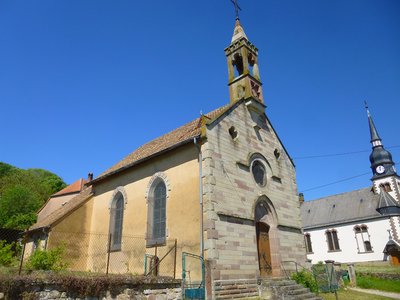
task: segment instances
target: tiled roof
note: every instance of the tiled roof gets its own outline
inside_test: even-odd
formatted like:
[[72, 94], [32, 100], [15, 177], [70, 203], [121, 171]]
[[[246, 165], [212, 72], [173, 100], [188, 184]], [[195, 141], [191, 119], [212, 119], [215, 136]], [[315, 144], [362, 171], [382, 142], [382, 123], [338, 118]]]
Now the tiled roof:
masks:
[[[167, 150], [201, 135], [201, 117], [199, 117], [194, 120], [172, 131], [149, 142], [143, 145], [130, 154], [113, 166], [108, 169], [91, 182], [95, 182], [98, 181], [108, 176], [118, 172], [139, 162], [152, 156]], [[204, 115], [209, 121], [211, 121], [218, 117], [229, 109], [232, 105], [226, 105]]]
[[382, 217], [376, 210], [379, 200], [379, 195], [374, 194], [371, 190], [371, 188], [365, 188], [310, 201], [304, 202], [301, 206], [301, 211], [303, 226], [305, 229], [310, 228], [330, 226], [331, 225], [364, 220]]
[[36, 223], [29, 228], [30, 231], [40, 228], [47, 227], [52, 225], [63, 217], [72, 212], [81, 205], [93, 195], [91, 187], [87, 187], [78, 195], [73, 198], [68, 202], [47, 216], [42, 220]]
[[81, 191], [84, 185], [87, 181], [81, 178], [82, 179], [80, 179], [69, 185], [65, 188], [52, 195], [51, 196], [51, 197], [65, 195], [65, 194], [78, 193]]

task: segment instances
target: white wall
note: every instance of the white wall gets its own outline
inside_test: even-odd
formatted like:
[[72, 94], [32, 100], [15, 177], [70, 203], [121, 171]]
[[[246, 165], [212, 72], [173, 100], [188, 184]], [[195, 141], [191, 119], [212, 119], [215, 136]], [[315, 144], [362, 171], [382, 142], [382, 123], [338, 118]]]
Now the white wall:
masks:
[[[390, 228], [389, 219], [378, 219], [380, 220], [367, 221], [360, 223], [353, 223], [346, 225], [339, 225], [336, 227], [326, 227], [321, 229], [309, 230], [304, 230], [304, 233], [310, 234], [313, 253], [311, 254], [307, 254], [308, 259], [311, 259], [313, 264], [320, 262], [318, 261], [332, 260], [343, 263], [356, 262], [378, 261], [382, 261], [384, 257], [383, 250], [389, 239], [389, 235], [388, 231]], [[354, 230], [354, 226], [363, 224], [367, 226], [372, 248], [372, 252], [362, 253], [358, 251], [355, 233]], [[328, 252], [328, 247], [325, 232], [325, 230], [335, 229], [338, 235], [340, 250], [342, 251], [332, 252]]]

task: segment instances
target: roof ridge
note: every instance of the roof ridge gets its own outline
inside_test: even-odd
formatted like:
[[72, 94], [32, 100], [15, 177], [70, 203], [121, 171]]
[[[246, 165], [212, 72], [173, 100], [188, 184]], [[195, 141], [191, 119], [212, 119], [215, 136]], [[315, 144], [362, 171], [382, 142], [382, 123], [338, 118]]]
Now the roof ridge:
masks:
[[83, 189], [80, 193], [68, 201], [65, 205], [61, 206], [48, 215], [42, 220], [34, 224], [28, 229], [29, 231], [49, 226], [53, 224], [68, 213], [75, 209], [87, 199], [92, 196], [92, 187], [88, 187]]
[[178, 127], [143, 144], [127, 155], [122, 159], [96, 177], [91, 183], [102, 180], [108, 176], [116, 173], [131, 166], [135, 163], [167, 150], [201, 134], [202, 116], [205, 116], [212, 120], [217, 116], [218, 116], [231, 106], [229, 104], [217, 108], [186, 123]]
[[314, 199], [310, 200], [307, 200], [303, 203], [318, 201], [324, 199], [333, 198], [331, 197], [339, 196], [341, 195], [355, 192], [368, 189], [370, 189], [373, 187], [366, 187], [364, 188], [360, 188], [355, 190], [344, 192], [342, 192], [340, 193], [327, 196]]

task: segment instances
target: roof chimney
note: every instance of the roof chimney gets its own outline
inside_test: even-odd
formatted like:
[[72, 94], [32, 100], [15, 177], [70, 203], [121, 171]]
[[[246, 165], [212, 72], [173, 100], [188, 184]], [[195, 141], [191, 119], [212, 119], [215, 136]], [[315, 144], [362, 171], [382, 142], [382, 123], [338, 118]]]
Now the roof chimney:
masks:
[[89, 182], [93, 180], [93, 173], [89, 172], [91, 173], [88, 173], [88, 176], [87, 181]]

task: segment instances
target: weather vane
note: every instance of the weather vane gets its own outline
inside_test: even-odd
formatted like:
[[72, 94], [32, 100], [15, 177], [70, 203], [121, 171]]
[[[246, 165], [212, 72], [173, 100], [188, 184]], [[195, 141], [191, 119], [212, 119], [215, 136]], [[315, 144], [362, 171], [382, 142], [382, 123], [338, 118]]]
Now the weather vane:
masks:
[[241, 9], [238, 4], [237, 1], [238, 0], [231, 0], [231, 1], [235, 7], [236, 20], [237, 19], [239, 19], [239, 11], [241, 11]]

